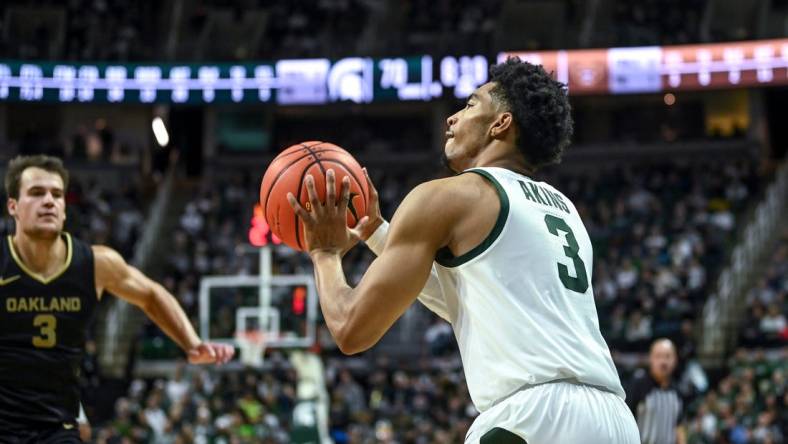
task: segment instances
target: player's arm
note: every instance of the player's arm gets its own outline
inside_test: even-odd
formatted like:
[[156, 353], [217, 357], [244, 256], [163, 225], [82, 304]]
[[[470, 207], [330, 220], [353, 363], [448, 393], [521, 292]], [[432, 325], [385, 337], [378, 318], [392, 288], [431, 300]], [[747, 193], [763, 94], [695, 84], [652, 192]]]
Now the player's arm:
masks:
[[227, 345], [204, 343], [199, 338], [186, 315], [174, 297], [164, 287], [150, 279], [137, 269], [129, 264], [114, 250], [105, 246], [93, 246], [96, 276], [96, 286], [99, 294], [106, 290], [143, 310], [146, 315], [188, 354], [191, 363], [223, 363], [229, 361], [235, 350]]
[[[377, 256], [381, 255], [388, 237], [390, 225], [381, 215], [379, 205], [379, 196], [365, 167], [364, 171], [368, 184], [369, 194], [368, 209], [370, 217], [369, 223], [358, 233], [359, 237], [364, 241], [369, 249]], [[449, 313], [435, 269], [433, 265], [429, 276], [417, 299], [430, 310], [445, 320], [451, 323]]]
[[[374, 345], [416, 298], [428, 279], [436, 251], [450, 241], [452, 222], [461, 216], [462, 200], [453, 198], [452, 189], [442, 181], [428, 182], [417, 187], [407, 196], [394, 215], [386, 245], [381, 255], [372, 263], [356, 288], [349, 287], [345, 279], [341, 261], [342, 247], [350, 242], [344, 221], [349, 189], [348, 184], [343, 184], [343, 197], [335, 205], [333, 174], [327, 175], [327, 200], [325, 205], [317, 199], [312, 178], [308, 177], [306, 181], [313, 212], [307, 212], [290, 196], [290, 203], [305, 223], [310, 254], [314, 263], [321, 308], [328, 327], [341, 350], [347, 354], [359, 353]], [[325, 212], [335, 214], [330, 218]]]

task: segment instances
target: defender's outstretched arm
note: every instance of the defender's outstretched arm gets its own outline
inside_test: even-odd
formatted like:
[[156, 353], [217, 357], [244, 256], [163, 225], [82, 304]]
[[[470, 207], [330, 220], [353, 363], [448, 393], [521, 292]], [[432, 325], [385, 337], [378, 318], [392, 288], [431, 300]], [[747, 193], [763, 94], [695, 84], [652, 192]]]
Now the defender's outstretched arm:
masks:
[[95, 262], [97, 292], [99, 295], [105, 290], [141, 308], [149, 318], [186, 352], [191, 363], [225, 363], [231, 359], [234, 353], [234, 348], [228, 345], [207, 343], [202, 342], [174, 296], [161, 285], [153, 281], [136, 268], [130, 265], [114, 249], [104, 246], [93, 246]]

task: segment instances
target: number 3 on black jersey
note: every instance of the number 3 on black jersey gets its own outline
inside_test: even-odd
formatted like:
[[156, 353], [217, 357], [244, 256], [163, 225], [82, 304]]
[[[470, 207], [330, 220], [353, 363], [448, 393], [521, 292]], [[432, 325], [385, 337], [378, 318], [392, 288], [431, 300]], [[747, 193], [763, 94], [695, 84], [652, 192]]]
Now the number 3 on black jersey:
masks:
[[565, 288], [578, 293], [585, 293], [589, 285], [584, 263], [578, 255], [579, 249], [576, 239], [571, 229], [564, 219], [549, 214], [545, 216], [544, 220], [549, 232], [554, 235], [560, 237], [559, 230], [566, 233], [566, 241], [568, 245], [563, 246], [565, 255], [573, 261], [576, 277], [572, 277], [569, 273], [568, 267], [560, 263], [557, 264], [559, 277]]
[[40, 348], [51, 348], [55, 346], [56, 342], [56, 336], [55, 329], [57, 324], [57, 320], [54, 315], [48, 314], [38, 314], [33, 320], [33, 326], [39, 328], [40, 328], [40, 335], [33, 337], [32, 342], [35, 347]]

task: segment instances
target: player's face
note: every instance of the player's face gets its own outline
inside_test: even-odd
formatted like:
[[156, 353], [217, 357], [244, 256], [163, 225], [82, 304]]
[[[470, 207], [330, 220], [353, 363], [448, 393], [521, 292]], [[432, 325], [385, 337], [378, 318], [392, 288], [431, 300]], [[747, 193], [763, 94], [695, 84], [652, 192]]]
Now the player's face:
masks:
[[20, 180], [20, 190], [18, 199], [9, 199], [7, 204], [9, 213], [15, 220], [18, 229], [31, 237], [52, 239], [57, 237], [62, 231], [65, 219], [65, 208], [64, 185], [62, 178], [59, 174], [35, 167], [30, 167], [23, 171]]
[[498, 106], [489, 92], [495, 87], [495, 83], [486, 83], [473, 92], [466, 101], [466, 106], [447, 119], [446, 143], [444, 149], [444, 154], [450, 169], [456, 172], [462, 171], [472, 166], [472, 161], [491, 140], [490, 130], [499, 112]]

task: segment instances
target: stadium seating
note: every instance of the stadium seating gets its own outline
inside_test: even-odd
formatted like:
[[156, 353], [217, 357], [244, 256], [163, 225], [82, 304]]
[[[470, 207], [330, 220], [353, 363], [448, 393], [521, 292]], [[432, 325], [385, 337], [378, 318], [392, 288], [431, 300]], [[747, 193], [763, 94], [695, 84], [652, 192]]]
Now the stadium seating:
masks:
[[[554, 184], [576, 203], [595, 245], [595, 294], [603, 333], [616, 354], [643, 351], [655, 337], [669, 336], [677, 342], [683, 363], [694, 357], [693, 328], [695, 319], [736, 235], [733, 222], [744, 214], [763, 186], [752, 161], [725, 161], [701, 164], [676, 161], [660, 164], [622, 166], [582, 173], [546, 172], [544, 179]], [[346, 435], [368, 436], [387, 429], [397, 439], [408, 439], [406, 430], [430, 436], [462, 437], [454, 419], [461, 418], [465, 427], [475, 414], [469, 401], [452, 335], [447, 336], [448, 346], [433, 339], [439, 335], [430, 333], [403, 352], [417, 353], [423, 361], [414, 369], [372, 365], [351, 372], [338, 364], [328, 366], [341, 374], [340, 378], [329, 378], [332, 431], [338, 437]], [[258, 185], [249, 175], [218, 178], [205, 174], [200, 192], [185, 207], [165, 280], [192, 316], [196, 316], [196, 293], [200, 274], [252, 274], [258, 268], [254, 258], [237, 255], [238, 247], [249, 242], [244, 237]], [[430, 175], [411, 174], [407, 181], [373, 170], [381, 195], [385, 215], [390, 216], [410, 185]], [[358, 279], [372, 257], [363, 247], [345, 257], [350, 279]], [[156, 328], [152, 328], [142, 358], [178, 356], [178, 350], [171, 347], [169, 352], [156, 349], [166, 343]], [[404, 412], [425, 411], [424, 415], [397, 416], [385, 396], [395, 396], [397, 385], [413, 386], [414, 393], [399, 401]], [[310, 264], [306, 255], [289, 255], [277, 265], [283, 272], [309, 271]], [[329, 362], [338, 352], [324, 330], [320, 338], [324, 356]], [[418, 325], [442, 324], [424, 310], [416, 310], [416, 315], [428, 318]], [[232, 319], [232, 303], [220, 309], [228, 312], [218, 319]], [[213, 411], [213, 419], [236, 408], [228, 404], [225, 411]], [[383, 355], [371, 351], [365, 359], [374, 361]], [[460, 383], [459, 387], [441, 381], [448, 379]], [[420, 394], [422, 384], [432, 392]], [[620, 366], [626, 375], [628, 366]]]
[[[707, 95], [676, 90], [682, 104], [671, 107], [662, 95], [573, 98], [575, 142], [567, 154], [570, 168], [552, 168], [534, 177], [554, 185], [576, 204], [594, 245], [594, 295], [601, 329], [626, 386], [633, 369], [644, 364], [649, 344], [657, 337], [670, 337], [678, 347], [679, 367], [676, 376], [685, 397], [688, 443], [779, 443], [788, 441], [788, 231], [783, 231], [747, 294], [746, 313], [738, 328], [738, 350], [722, 366], [709, 371], [710, 389], [700, 393], [681, 377], [688, 363], [698, 363], [698, 339], [703, 311], [746, 221], [770, 179], [754, 156], [768, 137], [760, 136], [758, 98], [745, 94], [721, 97], [717, 106], [706, 103]], [[498, 0], [336, 0], [272, 2], [268, 0], [140, 2], [114, 0], [0, 1], [0, 56], [1, 60], [173, 62], [273, 60], [279, 58], [319, 58], [486, 54], [492, 61], [497, 51], [671, 45], [786, 36], [788, 0], [681, 0], [658, 1]], [[197, 326], [199, 279], [207, 275], [255, 275], [259, 268], [246, 237], [265, 162], [275, 151], [308, 137], [327, 140], [350, 149], [368, 168], [381, 196], [382, 212], [389, 220], [405, 194], [420, 182], [445, 175], [434, 151], [443, 124], [440, 115], [456, 104], [447, 99], [435, 106], [414, 102], [334, 105], [321, 113], [316, 107], [277, 107], [270, 104], [216, 106], [195, 121], [206, 122], [225, 112], [254, 114], [254, 128], [265, 135], [265, 148], [241, 154], [222, 144], [199, 146], [206, 162], [199, 178], [176, 175], [183, 201], [166, 209], [175, 226], [154, 276], [174, 295]], [[94, 442], [289, 443], [299, 378], [284, 351], [268, 350], [265, 370], [196, 368], [183, 364], [183, 352], [147, 319], [113, 411], [96, 412], [97, 398], [115, 394], [103, 388], [96, 343], [89, 339], [83, 366], [83, 400], [94, 425]], [[325, 363], [331, 437], [338, 443], [460, 443], [477, 413], [471, 402], [451, 327], [416, 303], [375, 348], [355, 358], [342, 357], [325, 324], [319, 323], [315, 350]], [[88, 242], [111, 245], [130, 259], [144, 230], [154, 182], [149, 165], [169, 156], [147, 136], [110, 131], [104, 119], [87, 126], [74, 119], [46, 134], [26, 127], [0, 145], [0, 156], [43, 152], [65, 157], [74, 168], [68, 195], [68, 230]], [[721, 145], [722, 132], [705, 112], [713, 108], [733, 115], [726, 142], [748, 146], [746, 156], [683, 156], [678, 144]], [[231, 337], [238, 296], [217, 301], [210, 335]], [[274, 273], [312, 273], [309, 257], [278, 246]], [[374, 257], [363, 245], [345, 256], [344, 268], [351, 284], [357, 283]], [[133, 371], [139, 361], [175, 370], [167, 378]], [[584, 163], [601, 148], [617, 159]], [[134, 117], [148, 126], [151, 112], [137, 110]], [[14, 226], [3, 218], [0, 234], [10, 233]], [[211, 128], [201, 128], [195, 139], [211, 135]], [[84, 104], [106, 110], [115, 104]], [[647, 144], [653, 157], [640, 159]], [[23, 116], [39, 112], [34, 103]]]

